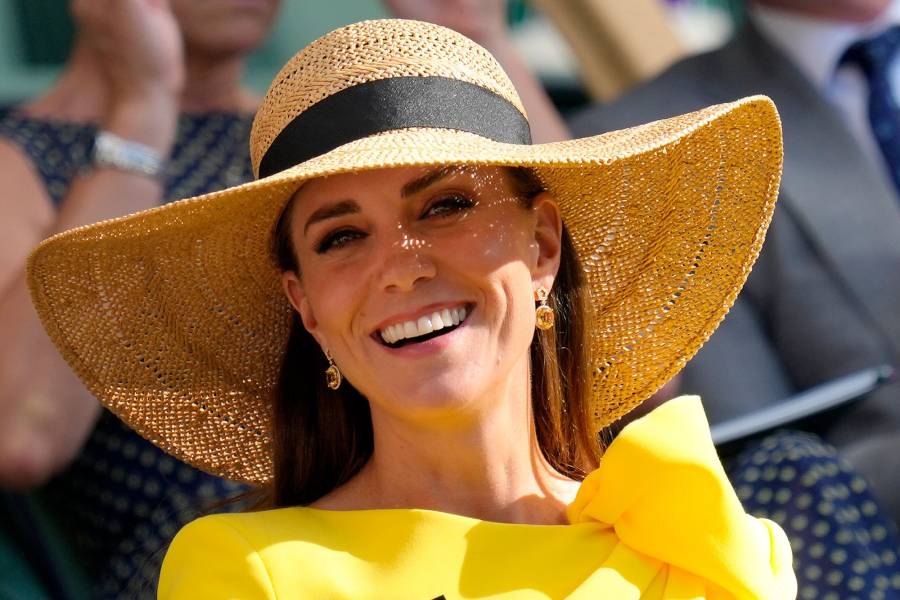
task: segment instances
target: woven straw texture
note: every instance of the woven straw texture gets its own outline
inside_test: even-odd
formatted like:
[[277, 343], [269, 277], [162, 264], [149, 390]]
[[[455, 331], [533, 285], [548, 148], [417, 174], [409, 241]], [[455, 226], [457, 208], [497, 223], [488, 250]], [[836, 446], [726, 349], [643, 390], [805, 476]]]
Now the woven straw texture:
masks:
[[[764, 97], [752, 97], [671, 119], [589, 138], [535, 146], [504, 144], [459, 131], [419, 128], [392, 131], [360, 139], [262, 180], [59, 234], [41, 244], [30, 257], [28, 272], [33, 301], [49, 335], [76, 373], [103, 403], [145, 437], [177, 457], [214, 474], [262, 485], [272, 478], [270, 401], [287, 337], [290, 313], [269, 248], [274, 224], [294, 190], [308, 178], [363, 169], [450, 164], [531, 166], [558, 201], [590, 287], [596, 328], [591, 334], [593, 407], [597, 430], [612, 422], [652, 394], [693, 356], [729, 310], [759, 251], [774, 207], [782, 161], [780, 122], [772, 102]], [[255, 123], [251, 142], [254, 166], [279, 130], [295, 115], [326, 95], [355, 83], [404, 74], [440, 74], [478, 83], [521, 105], [504, 73], [483, 49], [452, 31], [422, 23], [392, 20], [362, 23], [333, 32], [296, 56], [274, 81]]]
[[464, 36], [441, 26], [409, 20], [376, 20], [358, 23], [337, 30], [313, 42], [294, 56], [277, 74], [257, 113], [251, 134], [250, 154], [254, 172], [258, 177], [260, 160], [277, 135], [291, 120], [314, 104], [333, 94], [355, 85], [388, 78], [410, 76], [439, 76], [465, 81], [489, 90], [509, 101], [524, 115], [525, 110], [509, 78], [490, 53]]

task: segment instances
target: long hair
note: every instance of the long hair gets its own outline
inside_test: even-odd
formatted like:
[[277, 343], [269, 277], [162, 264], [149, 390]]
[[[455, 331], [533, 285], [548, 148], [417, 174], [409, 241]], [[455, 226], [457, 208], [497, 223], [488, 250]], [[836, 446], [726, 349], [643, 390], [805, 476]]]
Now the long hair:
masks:
[[[366, 464], [373, 450], [373, 433], [368, 402], [346, 379], [338, 390], [328, 389], [323, 374], [328, 365], [321, 349], [295, 313], [273, 400], [274, 444], [274, 481], [264, 504], [269, 507], [308, 505], [348, 481]], [[570, 235], [563, 227], [561, 263], [548, 303], [557, 314], [554, 329], [536, 332], [530, 348], [532, 405], [537, 442], [545, 458], [559, 472], [579, 480], [599, 463], [600, 446], [593, 432], [590, 399], [588, 341], [588, 293]], [[273, 249], [279, 269], [300, 273], [290, 234], [291, 208], [290, 203], [275, 226]], [[534, 198], [545, 188], [531, 169], [506, 166], [505, 172], [523, 206], [530, 207]]]

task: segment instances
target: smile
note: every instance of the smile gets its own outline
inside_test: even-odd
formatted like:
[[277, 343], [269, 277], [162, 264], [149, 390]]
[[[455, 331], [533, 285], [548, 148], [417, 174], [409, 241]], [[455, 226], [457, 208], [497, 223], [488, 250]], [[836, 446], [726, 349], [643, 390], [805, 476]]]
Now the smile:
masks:
[[456, 328], [465, 321], [469, 312], [465, 306], [446, 308], [429, 313], [413, 320], [408, 320], [392, 324], [385, 327], [377, 332], [385, 344], [391, 347], [399, 347], [408, 343], [424, 341], [448, 333]]

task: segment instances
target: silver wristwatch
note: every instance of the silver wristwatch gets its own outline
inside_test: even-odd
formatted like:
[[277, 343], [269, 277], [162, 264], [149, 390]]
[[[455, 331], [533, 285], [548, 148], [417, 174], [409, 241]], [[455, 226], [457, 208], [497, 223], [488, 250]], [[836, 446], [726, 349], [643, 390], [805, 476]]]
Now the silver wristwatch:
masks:
[[93, 160], [96, 167], [107, 167], [155, 178], [162, 176], [165, 164], [162, 156], [153, 148], [141, 143], [125, 139], [110, 132], [101, 130], [96, 134]]

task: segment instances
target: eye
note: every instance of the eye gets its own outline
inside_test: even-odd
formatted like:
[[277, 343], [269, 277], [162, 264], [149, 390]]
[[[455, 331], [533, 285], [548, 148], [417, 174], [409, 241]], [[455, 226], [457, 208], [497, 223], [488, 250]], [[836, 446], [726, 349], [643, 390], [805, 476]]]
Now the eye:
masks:
[[323, 254], [331, 250], [341, 248], [358, 239], [364, 238], [366, 234], [357, 230], [347, 229], [341, 229], [327, 234], [316, 246], [316, 253]]
[[422, 218], [437, 217], [445, 217], [466, 211], [472, 208], [476, 205], [475, 201], [460, 194], [454, 193], [440, 196], [429, 204], [422, 215]]

